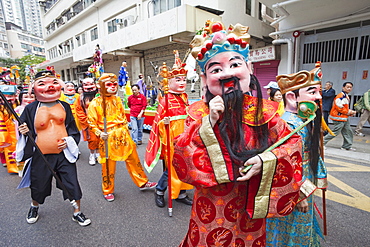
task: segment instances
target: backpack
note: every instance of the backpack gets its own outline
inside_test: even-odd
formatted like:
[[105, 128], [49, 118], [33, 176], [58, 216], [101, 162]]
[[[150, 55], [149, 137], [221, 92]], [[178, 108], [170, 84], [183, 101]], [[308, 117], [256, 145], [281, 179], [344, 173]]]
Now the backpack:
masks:
[[354, 108], [356, 112], [361, 112], [363, 108], [364, 109], [365, 108], [364, 104], [364, 100], [362, 96], [354, 105]]

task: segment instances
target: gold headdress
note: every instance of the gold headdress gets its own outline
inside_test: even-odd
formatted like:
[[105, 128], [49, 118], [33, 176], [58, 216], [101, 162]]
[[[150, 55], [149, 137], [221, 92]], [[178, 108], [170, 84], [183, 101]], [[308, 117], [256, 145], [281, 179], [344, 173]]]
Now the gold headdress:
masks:
[[236, 52], [240, 54], [244, 57], [246, 61], [248, 60], [249, 48], [250, 35], [248, 33], [249, 27], [238, 24], [234, 26], [230, 25], [226, 31], [222, 22], [212, 22], [208, 20], [205, 25], [203, 29], [201, 34], [195, 36], [189, 45], [192, 49], [191, 53], [195, 59], [196, 58], [199, 65], [204, 72], [204, 67], [211, 58], [220, 53], [230, 51]]
[[289, 91], [292, 91], [307, 87], [311, 85], [314, 85], [321, 84], [322, 79], [321, 62], [317, 62], [314, 69], [310, 71], [303, 70], [293, 74], [283, 75], [278, 75], [276, 78], [280, 89], [282, 94], [284, 94]]
[[186, 76], [188, 71], [185, 68], [186, 64], [181, 62], [181, 60], [179, 57], [179, 55], [178, 50], [174, 50], [173, 52], [175, 56], [175, 62], [172, 68], [173, 69], [169, 71], [168, 79], [178, 76]]

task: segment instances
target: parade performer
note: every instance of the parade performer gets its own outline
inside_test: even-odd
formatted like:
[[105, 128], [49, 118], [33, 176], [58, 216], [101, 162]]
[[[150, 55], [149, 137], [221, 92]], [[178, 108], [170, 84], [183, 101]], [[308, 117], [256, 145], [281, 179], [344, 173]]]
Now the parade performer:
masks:
[[[323, 237], [317, 220], [315, 214], [313, 194], [316, 189], [323, 189], [327, 187], [327, 175], [326, 168], [323, 161], [320, 156], [320, 144], [319, 146], [322, 118], [321, 109], [318, 109], [314, 122], [301, 129], [298, 133], [302, 138], [303, 168], [303, 183], [300, 190], [307, 198], [300, 201], [296, 206], [292, 214], [281, 218], [272, 218], [267, 220], [267, 246], [320, 246], [320, 237]], [[321, 98], [320, 92], [321, 86], [321, 70], [319, 62], [316, 68], [310, 71], [302, 71], [288, 75], [280, 75], [276, 77], [280, 88], [284, 96], [285, 108], [285, 112], [282, 117], [293, 130], [304, 123], [304, 119], [300, 118], [297, 113], [297, 103], [307, 101], [314, 101], [319, 107]]]
[[130, 136], [128, 125], [123, 105], [121, 99], [116, 95], [118, 87], [117, 78], [115, 74], [111, 73], [104, 73], [99, 80], [100, 91], [101, 95], [93, 99], [88, 108], [88, 119], [91, 129], [100, 139], [99, 148], [100, 156], [99, 161], [102, 165], [102, 188], [104, 198], [108, 201], [114, 201], [114, 186], [116, 163], [118, 161], [125, 161], [127, 169], [134, 183], [142, 190], [154, 188], [158, 184], [149, 181], [144, 171], [137, 152], [135, 144]]
[[[277, 103], [263, 99], [260, 86], [255, 76], [251, 74], [251, 65], [248, 61], [249, 41], [248, 27], [238, 24], [225, 29], [222, 23], [208, 21], [201, 35], [196, 35], [191, 43], [192, 51], [203, 73], [201, 78], [206, 90], [205, 97], [206, 101], [191, 105], [188, 115], [194, 119], [185, 132], [176, 138], [174, 163], [179, 179], [195, 186], [194, 200], [188, 232], [180, 246], [265, 246], [265, 217], [281, 217], [290, 214], [299, 198], [299, 189], [301, 178], [301, 137], [294, 135], [282, 144], [271, 151], [264, 152], [267, 148], [292, 131], [277, 113]], [[250, 96], [252, 90], [257, 90], [257, 97]]]
[[[165, 96], [160, 99], [159, 103], [151, 131], [148, 144], [146, 149], [145, 164], [146, 169], [150, 172], [158, 162], [160, 158], [164, 160], [166, 169], [163, 173], [156, 187], [155, 198], [155, 202], [158, 207], [165, 207], [164, 193], [167, 189], [168, 175], [168, 171], [166, 162], [168, 157], [172, 161], [174, 147], [173, 142], [175, 137], [184, 132], [185, 126], [185, 120], [187, 117], [188, 98], [185, 92], [186, 88], [186, 78], [187, 70], [184, 69], [185, 64], [181, 64], [181, 61], [174, 64], [174, 65], [168, 76], [169, 83], [168, 104], [168, 112], [166, 111], [165, 104]], [[172, 164], [171, 167], [171, 199], [176, 199], [176, 201], [189, 205], [192, 205], [192, 200], [187, 196], [186, 191], [194, 188], [191, 185], [181, 182], [178, 178]], [[167, 143], [167, 134], [165, 130], [165, 122], [169, 122], [170, 144]], [[168, 144], [172, 153], [168, 153]]]
[[146, 85], [144, 81], [144, 77], [143, 74], [139, 74], [138, 78], [139, 78], [136, 83], [139, 87], [140, 91], [140, 93], [146, 97], [147, 97], [147, 90]]
[[18, 98], [19, 96], [19, 103], [21, 104], [14, 109], [16, 113], [20, 116], [22, 114], [25, 107], [26, 106], [31, 103], [35, 101], [36, 100], [34, 92], [29, 92], [28, 89], [27, 89], [20, 92]]
[[[33, 87], [37, 100], [26, 106], [20, 118], [23, 123], [19, 127], [19, 132], [23, 135], [19, 141], [17, 147], [17, 161], [24, 161], [31, 158], [30, 162], [27, 163], [24, 174], [19, 188], [26, 187], [30, 187], [32, 201], [30, 209], [26, 219], [29, 224], [37, 222], [39, 215], [38, 213], [39, 205], [44, 203], [46, 197], [51, 195], [52, 174], [45, 162], [44, 158], [59, 177], [67, 191], [63, 190], [64, 199], [68, 199], [70, 194], [76, 202], [77, 206], [71, 219], [82, 226], [88, 226], [91, 222], [80, 210], [80, 200], [82, 197], [82, 192], [77, 177], [76, 162], [78, 154], [78, 145], [80, 138], [80, 134], [76, 126], [69, 104], [59, 100], [63, 82], [56, 77], [51, 71], [41, 71], [36, 74]], [[29, 131], [42, 153], [35, 152], [33, 144], [28, 137], [24, 137]], [[56, 187], [61, 188], [59, 182]]]
[[65, 82], [65, 87], [64, 85], [63, 91], [59, 100], [66, 102], [70, 105], [72, 112], [73, 115], [76, 121], [76, 126], [77, 126], [80, 131], [81, 129], [80, 123], [77, 121], [77, 117], [74, 103], [77, 99], [79, 95], [76, 91], [75, 85], [71, 82]]
[[121, 87], [125, 86], [127, 82], [129, 79], [128, 73], [126, 69], [127, 65], [126, 61], [124, 61], [123, 60], [122, 65], [120, 68], [119, 75], [118, 79], [119, 87]]
[[[2, 151], [5, 158], [3, 165], [7, 167], [8, 173], [13, 174], [18, 174], [19, 169], [15, 160], [13, 154], [16, 150], [17, 137], [16, 134], [16, 126], [14, 118], [8, 110], [4, 105], [4, 102], [0, 106], [0, 148]], [[16, 95], [17, 89], [15, 85], [2, 85], [0, 89], [3, 93], [10, 104], [15, 108], [17, 105]]]
[[[25, 106], [35, 101], [36, 100], [34, 92], [33, 93], [32, 89], [30, 93], [28, 89], [27, 89], [20, 92], [18, 98], [20, 105], [15, 108], [14, 110], [18, 115], [19, 116], [23, 113]], [[17, 162], [17, 166], [19, 171], [18, 173], [21, 178], [23, 175], [24, 162]], [[18, 129], [19, 125], [19, 124], [16, 120], [15, 125], [15, 129]], [[19, 135], [17, 130], [16, 135], [17, 140], [19, 139]]]
[[94, 99], [98, 91], [95, 82], [93, 78], [86, 78], [82, 80], [82, 85], [83, 93], [79, 95], [77, 99], [74, 104], [76, 113], [77, 119], [81, 127], [84, 140], [88, 142], [88, 147], [90, 151], [89, 164], [92, 166], [96, 164], [96, 161], [99, 155], [99, 138], [95, 134], [89, 127], [88, 118], [87, 114], [88, 110], [89, 103]]

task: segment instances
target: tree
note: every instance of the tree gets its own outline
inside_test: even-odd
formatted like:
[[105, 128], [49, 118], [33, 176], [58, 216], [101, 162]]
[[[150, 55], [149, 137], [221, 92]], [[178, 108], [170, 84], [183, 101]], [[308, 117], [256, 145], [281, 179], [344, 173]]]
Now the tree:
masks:
[[26, 76], [25, 69], [27, 65], [34, 66], [46, 60], [45, 57], [41, 57], [30, 54], [18, 59], [8, 58], [0, 58], [0, 63], [2, 66], [10, 68], [11, 66], [16, 65], [20, 68], [19, 75], [20, 73], [20, 77], [19, 81], [22, 82], [23, 82]]

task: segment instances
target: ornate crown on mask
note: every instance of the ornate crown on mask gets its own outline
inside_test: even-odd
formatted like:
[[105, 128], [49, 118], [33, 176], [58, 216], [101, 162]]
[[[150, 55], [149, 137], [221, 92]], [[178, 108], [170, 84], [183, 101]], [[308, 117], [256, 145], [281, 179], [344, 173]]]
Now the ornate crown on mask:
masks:
[[175, 62], [173, 66], [171, 71], [169, 71], [168, 78], [169, 79], [178, 76], [186, 76], [188, 71], [188, 70], [185, 69], [186, 64], [181, 62], [181, 60], [179, 57], [179, 55], [178, 50], [174, 50], [173, 52], [175, 56]]
[[287, 92], [296, 90], [307, 87], [311, 85], [314, 85], [321, 84], [322, 80], [321, 62], [316, 62], [315, 67], [313, 70], [309, 71], [304, 70], [293, 74], [283, 75], [278, 75], [276, 78], [280, 89], [282, 94], [284, 94]]
[[241, 25], [239, 23], [234, 26], [230, 25], [226, 31], [222, 22], [212, 22], [208, 20], [205, 25], [203, 29], [201, 34], [195, 36], [189, 45], [192, 49], [191, 53], [197, 61], [203, 72], [205, 66], [210, 59], [216, 55], [223, 52], [236, 52], [242, 55], [246, 61], [248, 60], [250, 35], [248, 33], [249, 27]]

